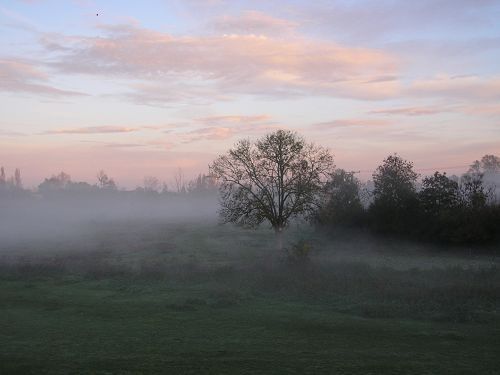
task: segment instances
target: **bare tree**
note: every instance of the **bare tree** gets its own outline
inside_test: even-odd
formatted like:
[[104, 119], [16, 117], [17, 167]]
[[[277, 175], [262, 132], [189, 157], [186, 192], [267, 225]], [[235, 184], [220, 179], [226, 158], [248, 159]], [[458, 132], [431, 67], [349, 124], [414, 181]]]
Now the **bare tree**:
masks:
[[2, 167], [4, 166], [0, 167], [0, 188], [4, 187], [6, 184], [6, 177], [4, 167]]
[[22, 189], [23, 185], [22, 182], [21, 173], [19, 168], [16, 168], [14, 174], [14, 178], [13, 183], [15, 188], [20, 189]]
[[38, 191], [46, 191], [64, 189], [68, 187], [72, 183], [70, 175], [62, 171], [58, 175], [54, 175], [49, 178], [45, 178], [45, 179], [38, 187]]
[[291, 218], [311, 214], [318, 208], [324, 187], [334, 168], [333, 157], [327, 149], [308, 143], [294, 132], [279, 130], [252, 143], [248, 140], [241, 140], [230, 150], [216, 159], [210, 167], [212, 175], [220, 180], [221, 206], [220, 214], [223, 222], [230, 222], [254, 228], [265, 221], [269, 222], [277, 235], [279, 249], [282, 249], [282, 233]]
[[167, 183], [166, 182], [162, 182], [161, 193], [168, 193], [169, 191], [169, 187]]
[[145, 176], [144, 179], [143, 183], [145, 192], [146, 191], [153, 192], [159, 192], [161, 187], [161, 183], [160, 183], [159, 179], [153, 176]]
[[485, 173], [500, 173], [500, 157], [493, 155], [484, 155], [481, 160], [481, 164], [483, 169]]
[[100, 188], [104, 189], [108, 189], [115, 190], [116, 188], [116, 184], [113, 178], [109, 178], [106, 173], [102, 170], [100, 170], [97, 175], [98, 185]]
[[210, 175], [200, 174], [195, 178], [187, 183], [187, 190], [189, 193], [200, 194], [204, 194], [208, 193], [217, 192], [217, 183], [215, 177]]
[[185, 193], [186, 191], [186, 184], [184, 178], [183, 172], [181, 168], [178, 168], [174, 176], [175, 183], [177, 193]]
[[483, 156], [481, 160], [475, 160], [470, 166], [468, 173], [470, 174], [487, 173], [491, 174], [500, 173], [500, 157], [488, 154]]

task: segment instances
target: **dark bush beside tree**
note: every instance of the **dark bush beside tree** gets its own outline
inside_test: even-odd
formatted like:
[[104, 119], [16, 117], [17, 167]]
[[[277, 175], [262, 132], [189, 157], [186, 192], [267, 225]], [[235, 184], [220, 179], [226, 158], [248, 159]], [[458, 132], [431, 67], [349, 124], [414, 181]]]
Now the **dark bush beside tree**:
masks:
[[360, 196], [360, 181], [355, 177], [353, 172], [348, 172], [342, 169], [336, 169], [331, 178], [327, 183], [325, 189], [325, 202], [319, 210], [317, 216], [317, 222], [324, 226], [329, 228], [333, 227], [352, 228], [361, 226], [364, 223], [365, 213]]

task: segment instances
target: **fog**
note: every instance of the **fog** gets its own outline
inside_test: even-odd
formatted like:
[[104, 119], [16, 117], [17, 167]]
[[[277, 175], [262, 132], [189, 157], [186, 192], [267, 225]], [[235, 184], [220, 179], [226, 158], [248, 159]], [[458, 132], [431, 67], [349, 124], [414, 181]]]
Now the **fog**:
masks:
[[114, 222], [160, 221], [166, 224], [174, 222], [217, 220], [218, 199], [216, 194], [161, 194], [154, 192], [101, 191], [93, 194], [83, 195], [67, 194], [63, 191], [49, 196], [33, 193], [27, 193], [0, 199], [0, 248], [4, 248], [9, 245], [24, 244], [39, 240], [58, 240], [81, 237], [90, 235], [103, 224], [109, 225]]
[[[500, 288], [498, 248], [476, 244], [458, 245], [431, 243], [412, 238], [378, 233], [366, 225], [370, 207], [344, 205], [350, 194], [343, 194], [334, 209], [342, 216], [326, 216], [323, 224], [303, 219], [290, 220], [284, 232], [283, 249], [277, 249], [276, 234], [266, 222], [254, 229], [220, 223], [218, 189], [188, 189], [178, 192], [137, 190], [123, 191], [86, 185], [83, 191], [70, 185], [67, 189], [36, 190], [6, 189], [0, 195], [0, 327], [3, 333], [0, 343], [0, 373], [40, 373], [39, 368], [50, 368], [49, 373], [77, 373], [95, 366], [96, 372], [123, 373], [145, 373], [144, 363], [158, 363], [151, 373], [164, 373], [165, 365], [176, 373], [203, 373], [207, 357], [212, 361], [214, 374], [226, 363], [237, 363], [228, 373], [240, 373], [242, 362], [255, 363], [255, 357], [269, 356], [262, 368], [284, 357], [277, 374], [295, 357], [302, 367], [301, 356], [322, 354], [325, 362], [356, 347], [352, 362], [357, 369], [361, 348], [369, 358], [387, 358], [387, 351], [398, 354], [401, 347], [407, 347], [412, 359], [418, 349], [423, 357], [436, 350], [428, 345], [446, 346], [463, 357], [476, 350], [482, 354], [465, 365], [466, 370], [479, 369], [478, 373], [491, 373], [496, 363], [497, 334], [490, 334], [498, 319]], [[429, 368], [443, 370], [447, 367], [455, 368], [454, 355], [445, 361], [441, 355]], [[373, 354], [387, 334], [383, 350]], [[277, 349], [276, 340], [284, 344]]]

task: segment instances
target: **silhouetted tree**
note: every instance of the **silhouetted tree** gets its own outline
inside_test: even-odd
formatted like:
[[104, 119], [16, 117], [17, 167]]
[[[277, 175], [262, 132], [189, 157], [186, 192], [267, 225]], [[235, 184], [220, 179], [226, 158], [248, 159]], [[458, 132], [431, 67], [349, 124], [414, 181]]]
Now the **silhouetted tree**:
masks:
[[22, 189], [23, 187], [23, 186], [20, 169], [18, 168], [16, 168], [14, 174], [13, 182], [14, 188], [18, 189]]
[[390, 232], [405, 233], [403, 232], [411, 231], [416, 219], [418, 212], [418, 200], [415, 186], [418, 175], [413, 169], [413, 164], [403, 159], [396, 154], [388, 156], [373, 174], [374, 190], [373, 192], [374, 200], [370, 207], [374, 227], [379, 230]]
[[186, 193], [187, 189], [186, 188], [186, 184], [184, 180], [184, 176], [183, 172], [181, 168], [178, 168], [178, 169], [174, 175], [174, 178], [176, 190], [177, 193]]
[[94, 192], [98, 189], [96, 185], [92, 186], [86, 182], [73, 182], [70, 175], [64, 172], [60, 172], [59, 174], [51, 176], [50, 178], [45, 178], [43, 182], [38, 186], [38, 191], [43, 195], [49, 197], [55, 198], [60, 197], [70, 197], [75, 198], [75, 196], [84, 193], [88, 194]]
[[482, 157], [480, 161], [476, 160], [471, 165], [468, 173], [489, 173], [493, 174], [496, 173], [500, 173], [500, 157], [491, 154], [487, 154]]
[[444, 210], [448, 210], [456, 207], [459, 203], [459, 184], [446, 176], [446, 173], [435, 172], [433, 176], [425, 177], [422, 182], [422, 189], [419, 194], [422, 207], [426, 212], [434, 215], [438, 214]]
[[45, 180], [38, 186], [38, 190], [42, 192], [47, 192], [53, 190], [58, 190], [65, 189], [71, 182], [71, 176], [64, 172], [60, 172], [58, 175], [54, 175], [49, 178], [45, 178]]
[[255, 227], [265, 221], [269, 222], [277, 235], [279, 248], [282, 249], [282, 232], [291, 218], [310, 214], [318, 208], [325, 184], [333, 170], [333, 158], [328, 150], [308, 143], [294, 132], [279, 130], [252, 143], [248, 140], [241, 140], [230, 150], [216, 159], [210, 167], [212, 175], [219, 179], [222, 205], [220, 212], [223, 222], [231, 222], [246, 226]]
[[106, 173], [102, 170], [100, 170], [97, 175], [98, 185], [101, 189], [117, 190], [116, 189], [116, 184], [114, 180], [113, 179], [108, 177]]
[[483, 173], [470, 173], [470, 172], [463, 175], [461, 179], [459, 187], [461, 205], [473, 208], [480, 208], [485, 206], [487, 202], [488, 195], [484, 185], [483, 184]]
[[3, 188], [5, 188], [6, 184], [6, 177], [4, 167], [0, 167], [0, 189]]
[[482, 157], [481, 162], [483, 170], [486, 173], [500, 173], [500, 157], [493, 155], [486, 155]]
[[431, 176], [425, 177], [422, 182], [422, 188], [419, 194], [420, 207], [422, 211], [419, 217], [418, 228], [419, 226], [419, 235], [428, 240], [451, 242], [456, 238], [456, 234], [457, 220], [460, 213], [459, 184], [455, 181], [447, 177], [445, 173], [436, 172]]
[[145, 176], [143, 182], [144, 190], [150, 192], [159, 192], [161, 185], [159, 179], [153, 176]]
[[218, 188], [216, 180], [214, 176], [202, 174], [199, 174], [196, 178], [190, 181], [187, 185], [187, 191], [191, 194], [210, 194], [216, 192]]
[[162, 183], [161, 192], [163, 194], [165, 194], [169, 192], [169, 188], [167, 183], [165, 182]]
[[354, 176], [354, 172], [348, 172], [342, 169], [337, 169], [325, 186], [325, 203], [318, 212], [318, 219], [320, 223], [328, 225], [329, 224], [344, 226], [353, 226], [360, 225], [363, 218], [364, 211], [360, 197], [360, 181]]

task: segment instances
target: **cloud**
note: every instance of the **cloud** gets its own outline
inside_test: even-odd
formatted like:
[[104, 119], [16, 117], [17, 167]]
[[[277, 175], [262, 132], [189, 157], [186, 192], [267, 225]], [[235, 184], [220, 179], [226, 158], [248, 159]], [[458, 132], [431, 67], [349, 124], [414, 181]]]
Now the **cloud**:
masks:
[[289, 33], [297, 27], [298, 23], [288, 20], [274, 17], [262, 12], [256, 11], [245, 11], [239, 16], [226, 15], [218, 18], [213, 22], [212, 27], [219, 32], [231, 34], [244, 34], [267, 35], [278, 35], [284, 33]]
[[404, 58], [404, 56], [415, 65], [421, 65], [423, 63], [428, 63], [431, 58], [435, 66], [456, 66], [457, 63], [463, 66], [477, 66], [478, 62], [487, 57], [485, 53], [497, 51], [500, 47], [500, 37], [496, 36], [489, 36], [475, 37], [469, 36], [458, 39], [451, 39], [448, 37], [442, 37], [436, 36], [432, 39], [425, 38], [420, 36], [407, 40], [400, 40], [386, 43], [385, 48], [396, 53]]
[[63, 73], [80, 73], [142, 80], [131, 87], [133, 91], [127, 95], [134, 100], [149, 104], [161, 103], [189, 99], [193, 97], [211, 98], [211, 93], [264, 95], [268, 96], [303, 95], [313, 94], [368, 99], [379, 99], [395, 95], [399, 89], [398, 81], [384, 78], [398, 75], [398, 62], [395, 57], [376, 49], [350, 47], [327, 41], [322, 41], [295, 36], [284, 40], [270, 36], [246, 34], [236, 34], [217, 36], [177, 36], [128, 25], [116, 26], [101, 26], [104, 34], [100, 37], [73, 37], [70, 42], [65, 39], [45, 41], [46, 45], [57, 45], [61, 47], [50, 51], [57, 55], [51, 65]]
[[73, 91], [64, 90], [56, 88], [47, 84], [41, 83], [49, 80], [47, 74], [32, 63], [18, 59], [4, 59], [0, 59], [0, 91], [11, 92], [21, 92], [28, 93], [51, 96], [80, 96], [85, 94]]
[[263, 114], [265, 115], [251, 115], [247, 116], [241, 115], [234, 115], [214, 116], [199, 118], [195, 121], [208, 125], [218, 125], [222, 124], [229, 125], [234, 125], [257, 124], [268, 124], [272, 122], [272, 116]]
[[153, 140], [146, 142], [145, 146], [151, 146], [151, 147], [168, 151], [172, 149], [175, 145], [174, 143], [168, 140]]
[[139, 130], [139, 128], [135, 128], [115, 126], [97, 126], [93, 127], [68, 128], [53, 130], [46, 131], [40, 134], [97, 134], [118, 133], [125, 133], [134, 132]]
[[137, 148], [148, 149], [146, 148], [153, 149], [158, 149], [169, 150], [174, 147], [174, 143], [168, 141], [155, 139], [156, 140], [151, 140], [138, 143], [130, 143], [112, 142], [89, 140], [82, 140], [78, 142], [83, 143], [87, 143], [94, 144], [100, 147], [111, 149], [133, 149]]
[[374, 110], [367, 112], [373, 114], [393, 115], [414, 116], [421, 116], [438, 114], [446, 112], [450, 112], [450, 109], [443, 107], [440, 108], [436, 107], [405, 107], [401, 108], [394, 108]]
[[360, 0], [358, 1], [326, 1], [308, 2], [303, 5], [297, 5], [295, 11], [300, 13], [305, 22], [310, 28], [335, 35], [340, 38], [349, 40], [364, 41], [382, 38], [388, 35], [421, 35], [423, 30], [439, 35], [443, 28], [449, 30], [458, 28], [462, 32], [466, 30], [490, 30], [498, 15], [498, 0], [434, 0], [404, 1], [400, 2], [389, 0]]
[[430, 79], [413, 81], [406, 91], [406, 94], [410, 96], [423, 97], [442, 97], [458, 99], [487, 100], [491, 100], [495, 101], [500, 99], [500, 76], [487, 77], [471, 76], [467, 75], [463, 76], [454, 76], [442, 75]]
[[500, 115], [500, 104], [481, 104], [469, 106], [465, 106], [461, 107], [462, 112], [469, 115], [482, 115], [491, 116]]
[[230, 138], [235, 134], [235, 130], [231, 128], [225, 127], [205, 127], [207, 128], [202, 128], [190, 131], [183, 136], [184, 140], [183, 141], [184, 143], [188, 143], [201, 140], [222, 140]]
[[261, 134], [284, 127], [274, 120], [270, 115], [264, 114], [258, 115], [231, 115], [213, 116], [195, 119], [195, 125], [200, 124], [207, 129], [213, 127], [214, 131], [204, 130], [201, 133], [209, 134], [213, 139], [223, 139], [231, 137], [234, 135], [242, 135]]
[[141, 129], [150, 130], [164, 130], [172, 127], [172, 125], [144, 125], [146, 126], [142, 126]]
[[263, 113], [258, 115], [222, 115], [197, 118], [187, 125], [191, 130], [184, 132], [176, 133], [182, 143], [188, 143], [205, 140], [223, 140], [239, 136], [258, 134], [259, 135], [282, 127], [269, 115]]
[[32, 32], [36, 32], [37, 28], [34, 22], [21, 14], [6, 8], [0, 5], [0, 15], [5, 16], [3, 17], [10, 21], [2, 21], [1, 24], [8, 27], [25, 31]]
[[203, 82], [197, 83], [201, 86], [194, 85], [190, 85], [180, 82], [174, 82], [174, 77], [169, 81], [143, 82], [133, 83], [128, 86], [131, 91], [121, 94], [113, 95], [141, 105], [145, 105], [159, 107], [170, 107], [174, 103], [182, 102], [194, 105], [200, 105], [207, 104], [214, 100], [223, 101], [228, 100], [228, 97], [219, 93], [213, 88], [203, 87]]
[[312, 125], [310, 129], [317, 130], [325, 130], [338, 128], [353, 127], [376, 127], [389, 125], [392, 123], [386, 120], [372, 119], [337, 119], [332, 121], [317, 123]]
[[26, 134], [21, 132], [14, 131], [10, 131], [0, 130], [0, 136], [13, 137], [19, 137], [26, 136]]
[[104, 147], [113, 148], [134, 148], [141, 147], [145, 146], [143, 144], [135, 143], [107, 143], [103, 145]]
[[493, 101], [490, 103], [461, 104], [459, 100], [456, 104], [447, 105], [447, 104], [440, 105], [413, 107], [392, 108], [373, 110], [366, 113], [371, 114], [392, 115], [411, 116], [424, 116], [445, 113], [459, 113], [474, 116], [495, 116], [500, 115], [500, 105]]

